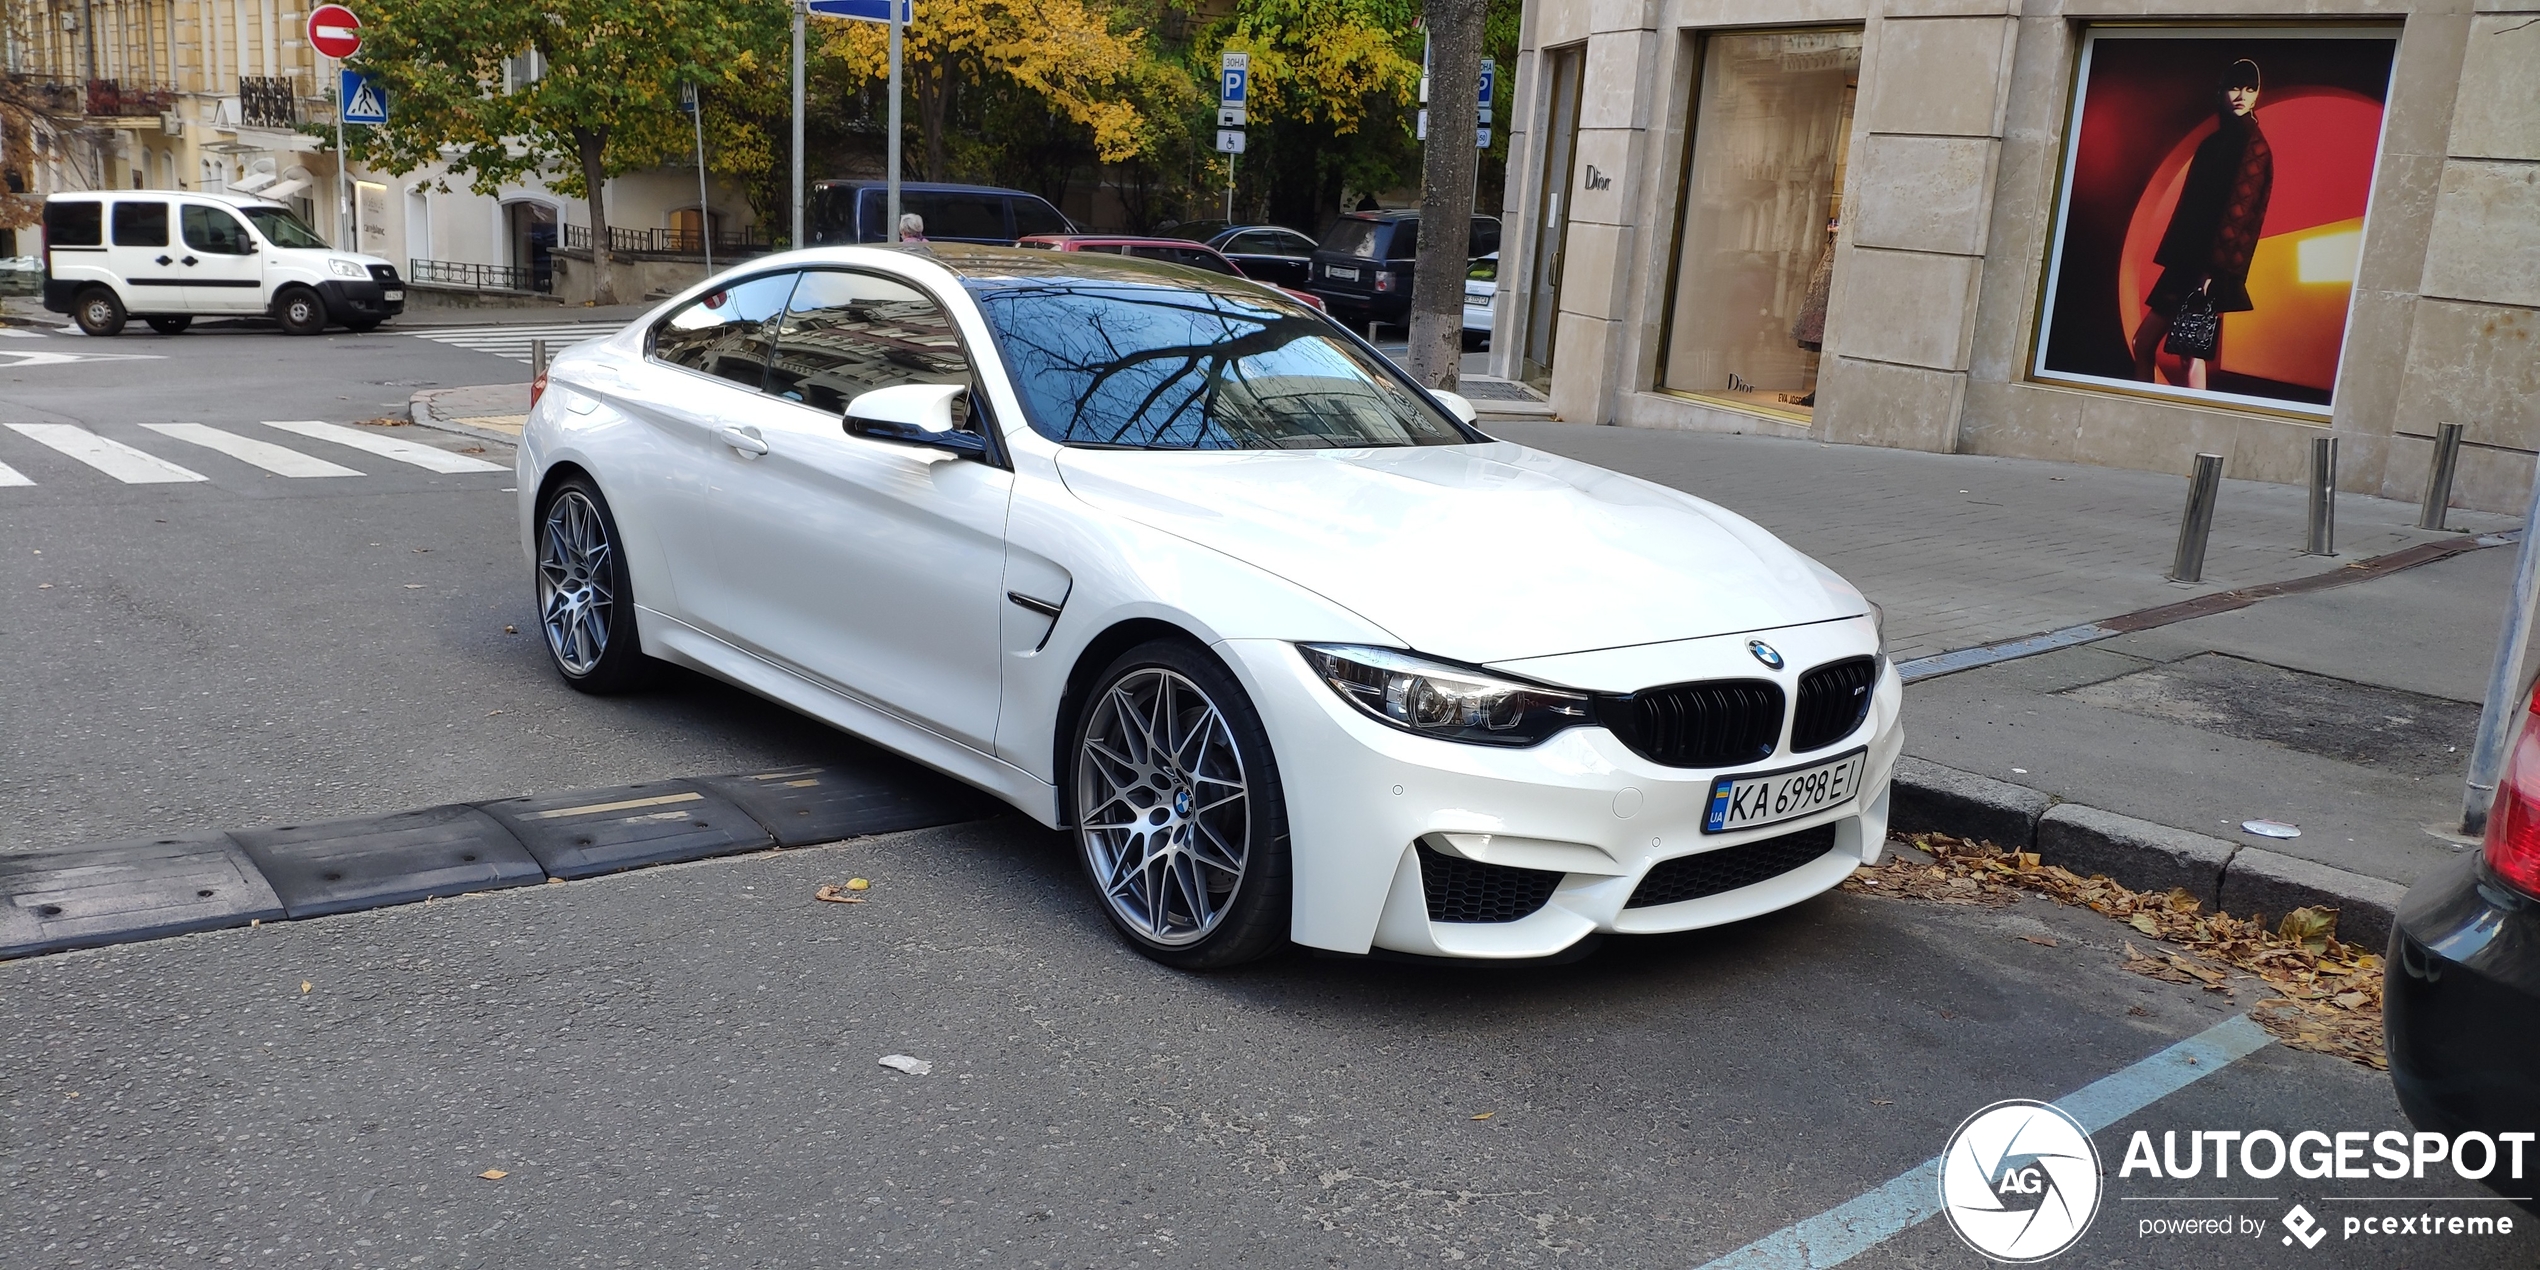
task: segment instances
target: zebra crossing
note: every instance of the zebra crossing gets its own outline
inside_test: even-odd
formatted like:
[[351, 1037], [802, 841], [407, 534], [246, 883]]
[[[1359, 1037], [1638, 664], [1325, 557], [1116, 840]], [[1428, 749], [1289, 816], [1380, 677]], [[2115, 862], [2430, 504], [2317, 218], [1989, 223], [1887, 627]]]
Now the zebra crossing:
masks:
[[532, 325], [508, 324], [414, 330], [407, 333], [414, 337], [486, 353], [526, 364], [530, 362], [532, 341], [545, 340], [551, 356], [569, 346], [615, 333], [626, 325], [617, 321], [587, 321], [581, 322]]
[[[200, 471], [80, 425], [9, 423], [7, 432], [126, 485], [204, 483], [213, 479]], [[370, 463], [370, 472], [257, 435], [196, 423], [140, 424], [149, 434], [233, 460], [279, 477], [298, 479], [339, 479], [394, 472], [397, 468]], [[511, 473], [511, 467], [425, 444], [343, 425], [313, 420], [264, 421], [260, 427], [346, 449], [438, 474]], [[0, 488], [38, 486], [23, 468], [0, 459]], [[187, 461], [212, 466], [186, 452]]]

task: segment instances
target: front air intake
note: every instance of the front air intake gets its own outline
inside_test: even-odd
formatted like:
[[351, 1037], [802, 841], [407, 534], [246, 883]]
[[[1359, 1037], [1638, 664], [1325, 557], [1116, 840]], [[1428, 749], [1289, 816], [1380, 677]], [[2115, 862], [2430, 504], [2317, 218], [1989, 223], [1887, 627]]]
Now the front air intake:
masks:
[[1495, 865], [1448, 856], [1421, 843], [1416, 846], [1428, 916], [1431, 921], [1462, 923], [1510, 923], [1531, 915], [1545, 906], [1565, 874], [1558, 872]]
[[1764, 882], [1818, 860], [1834, 849], [1837, 823], [1827, 824], [1764, 840], [1663, 861], [1650, 870], [1626, 904], [1626, 908], [1652, 907], [1720, 894]]

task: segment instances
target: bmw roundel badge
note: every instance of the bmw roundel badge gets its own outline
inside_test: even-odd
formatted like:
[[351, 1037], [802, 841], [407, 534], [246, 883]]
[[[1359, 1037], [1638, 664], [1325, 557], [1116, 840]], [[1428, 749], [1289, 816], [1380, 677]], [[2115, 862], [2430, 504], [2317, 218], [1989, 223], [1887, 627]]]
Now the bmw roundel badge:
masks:
[[1750, 639], [1747, 644], [1747, 648], [1756, 659], [1769, 669], [1776, 670], [1783, 669], [1784, 659], [1772, 646], [1759, 639]]

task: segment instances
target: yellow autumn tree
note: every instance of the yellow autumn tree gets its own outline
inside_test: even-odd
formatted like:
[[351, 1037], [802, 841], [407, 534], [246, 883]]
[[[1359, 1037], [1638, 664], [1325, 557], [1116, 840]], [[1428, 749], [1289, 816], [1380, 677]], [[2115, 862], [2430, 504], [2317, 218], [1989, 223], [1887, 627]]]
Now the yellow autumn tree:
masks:
[[1268, 118], [1324, 125], [1334, 135], [1357, 133], [1379, 106], [1407, 104], [1415, 94], [1420, 71], [1417, 54], [1403, 51], [1417, 7], [1394, 0], [1253, 0], [1238, 6], [1223, 42], [1223, 49], [1250, 54], [1249, 109]]
[[[903, 70], [921, 130], [926, 180], [945, 180], [951, 175], [947, 137], [957, 85], [991, 75], [1005, 77], [1045, 100], [1053, 111], [1090, 130], [1099, 159], [1113, 163], [1138, 154], [1142, 143], [1141, 117], [1124, 91], [1141, 54], [1142, 30], [1114, 30], [1112, 11], [1098, 0], [926, 0], [903, 33]], [[824, 46], [851, 76], [882, 80], [888, 73], [886, 26], [870, 22], [827, 22]]]

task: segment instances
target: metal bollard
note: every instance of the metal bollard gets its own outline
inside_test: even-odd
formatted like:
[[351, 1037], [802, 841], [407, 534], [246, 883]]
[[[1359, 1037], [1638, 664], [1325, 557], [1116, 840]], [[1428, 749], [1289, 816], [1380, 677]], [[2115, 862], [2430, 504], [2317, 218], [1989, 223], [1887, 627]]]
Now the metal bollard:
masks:
[[530, 367], [533, 380], [542, 377], [546, 374], [548, 363], [547, 341], [542, 338], [532, 339], [530, 346]]
[[2440, 531], [2445, 529], [2449, 498], [2456, 468], [2463, 428], [2460, 423], [2443, 423], [2438, 429], [2427, 487], [2418, 524], [2418, 528]]
[[2338, 441], [2333, 437], [2319, 437], [2312, 440], [2311, 465], [2306, 553], [2321, 556], [2333, 556], [2333, 524]]
[[2224, 461], [2223, 456], [2212, 454], [2198, 454], [2196, 461], [2173, 564], [2168, 576], [2172, 581], [2191, 583], [2200, 582], [2206, 549], [2216, 505]]

